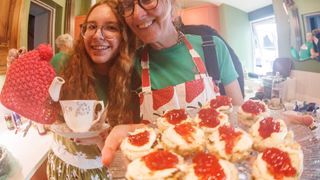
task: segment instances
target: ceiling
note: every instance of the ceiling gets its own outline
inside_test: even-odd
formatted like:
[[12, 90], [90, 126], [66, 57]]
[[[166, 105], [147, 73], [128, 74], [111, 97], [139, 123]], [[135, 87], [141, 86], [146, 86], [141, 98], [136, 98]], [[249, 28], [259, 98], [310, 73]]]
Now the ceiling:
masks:
[[272, 4], [272, 0], [181, 0], [182, 6], [183, 7], [188, 7], [197, 5], [202, 4], [206, 2], [209, 2], [218, 5], [222, 4], [226, 4], [239, 9], [245, 12], [250, 12], [252, 11], [268, 5]]

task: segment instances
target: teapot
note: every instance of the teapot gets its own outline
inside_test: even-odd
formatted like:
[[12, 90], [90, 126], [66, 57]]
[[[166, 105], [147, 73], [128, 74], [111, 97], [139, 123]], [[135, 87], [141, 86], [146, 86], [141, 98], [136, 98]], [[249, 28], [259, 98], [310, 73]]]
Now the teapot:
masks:
[[54, 102], [58, 102], [59, 100], [60, 95], [60, 91], [62, 86], [65, 82], [65, 81], [62, 77], [56, 76], [53, 80], [50, 86], [49, 87], [49, 94], [51, 98]]

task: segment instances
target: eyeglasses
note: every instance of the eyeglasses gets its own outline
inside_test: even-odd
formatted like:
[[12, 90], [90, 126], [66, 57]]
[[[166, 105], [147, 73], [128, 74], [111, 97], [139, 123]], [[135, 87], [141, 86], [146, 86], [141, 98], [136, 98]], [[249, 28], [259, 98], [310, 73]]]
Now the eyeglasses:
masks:
[[100, 32], [102, 36], [106, 39], [111, 39], [115, 37], [114, 35], [117, 33], [119, 33], [121, 30], [120, 26], [118, 24], [114, 23], [110, 23], [99, 26], [95, 23], [93, 22], [89, 22], [80, 25], [81, 31], [82, 32], [80, 32], [83, 37], [83, 38], [88, 39], [92, 37], [92, 36], [96, 34], [97, 30], [100, 29]]
[[119, 12], [122, 16], [127, 17], [131, 16], [133, 14], [134, 10], [135, 3], [138, 3], [139, 6], [145, 10], [149, 10], [153, 9], [157, 7], [158, 3], [159, 0], [120, 0], [119, 11]]

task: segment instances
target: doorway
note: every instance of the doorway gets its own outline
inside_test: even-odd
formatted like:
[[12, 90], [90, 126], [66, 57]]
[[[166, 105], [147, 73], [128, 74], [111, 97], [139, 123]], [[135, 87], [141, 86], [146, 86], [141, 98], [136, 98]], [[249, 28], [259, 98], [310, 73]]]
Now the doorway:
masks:
[[38, 0], [31, 0], [30, 7], [29, 17], [28, 28], [28, 50], [31, 50], [37, 47], [39, 44], [44, 43], [51, 44], [53, 48], [54, 46], [54, 29], [55, 8], [52, 7]]
[[251, 22], [253, 45], [253, 59], [254, 71], [255, 73], [260, 75], [264, 75], [268, 72], [272, 72], [272, 68], [273, 62], [278, 56], [277, 27], [276, 28], [275, 18], [273, 17], [269, 17], [267, 18], [262, 19], [252, 22]]

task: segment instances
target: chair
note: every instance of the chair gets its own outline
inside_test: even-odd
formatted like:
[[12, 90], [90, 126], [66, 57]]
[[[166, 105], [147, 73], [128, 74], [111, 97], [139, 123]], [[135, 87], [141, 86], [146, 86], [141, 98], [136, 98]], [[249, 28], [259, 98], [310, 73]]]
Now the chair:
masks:
[[290, 73], [293, 67], [293, 62], [291, 58], [277, 58], [273, 63], [273, 75], [275, 75], [277, 71], [278, 72], [279, 72], [281, 76], [285, 78], [291, 75], [290, 74]]

